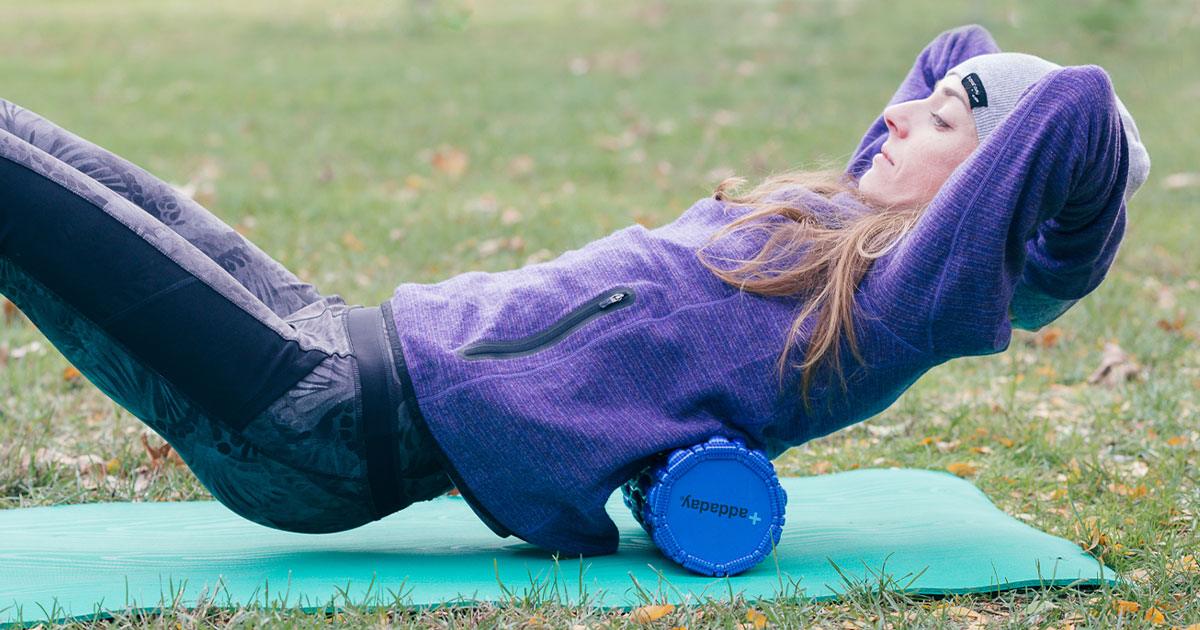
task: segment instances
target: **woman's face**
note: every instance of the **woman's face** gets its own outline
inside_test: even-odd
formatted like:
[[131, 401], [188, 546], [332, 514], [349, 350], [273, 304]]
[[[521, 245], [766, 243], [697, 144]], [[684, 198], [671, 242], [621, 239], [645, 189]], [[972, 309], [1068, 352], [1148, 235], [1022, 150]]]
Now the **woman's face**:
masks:
[[859, 189], [865, 198], [881, 207], [915, 208], [931, 201], [953, 170], [972, 153], [978, 144], [974, 122], [960, 78], [955, 74], [949, 74], [937, 84], [929, 98], [893, 104], [882, 112], [890, 134], [880, 153], [875, 155], [871, 167], [859, 179]]

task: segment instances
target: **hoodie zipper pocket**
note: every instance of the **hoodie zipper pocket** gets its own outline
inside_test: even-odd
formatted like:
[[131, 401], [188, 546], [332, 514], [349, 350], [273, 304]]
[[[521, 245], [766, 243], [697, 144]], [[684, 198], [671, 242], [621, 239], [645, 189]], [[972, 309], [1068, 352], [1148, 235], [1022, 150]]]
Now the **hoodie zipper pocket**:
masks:
[[464, 358], [470, 360], [512, 358], [524, 356], [538, 352], [553, 344], [593, 319], [601, 315], [619, 310], [632, 304], [635, 299], [635, 293], [631, 288], [622, 286], [608, 290], [569, 312], [549, 327], [537, 333], [520, 339], [501, 341], [483, 341], [470, 344], [459, 349], [459, 354]]

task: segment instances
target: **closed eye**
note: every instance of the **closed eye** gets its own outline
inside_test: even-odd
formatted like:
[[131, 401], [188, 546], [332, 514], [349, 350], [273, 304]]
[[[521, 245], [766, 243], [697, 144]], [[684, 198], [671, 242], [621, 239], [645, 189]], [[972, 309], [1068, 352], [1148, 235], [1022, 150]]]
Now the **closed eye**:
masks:
[[947, 128], [951, 127], [941, 118], [937, 115], [931, 112], [931, 116], [935, 122], [935, 126]]

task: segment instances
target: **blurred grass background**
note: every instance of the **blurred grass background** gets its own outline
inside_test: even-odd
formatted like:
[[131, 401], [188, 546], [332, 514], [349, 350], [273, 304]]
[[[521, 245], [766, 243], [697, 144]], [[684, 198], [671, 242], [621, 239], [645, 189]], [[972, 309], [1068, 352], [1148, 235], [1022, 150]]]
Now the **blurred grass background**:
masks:
[[[671, 221], [727, 174], [751, 177], [822, 163], [841, 167], [924, 46], [944, 29], [974, 22], [988, 27], [1003, 50], [1034, 53], [1064, 65], [1104, 66], [1136, 120], [1153, 162], [1149, 180], [1131, 204], [1125, 242], [1105, 284], [1051, 326], [1035, 334], [1017, 331], [1008, 352], [956, 361], [932, 370], [892, 407], [868, 423], [794, 449], [775, 462], [782, 474], [816, 474], [865, 466], [955, 467], [1004, 509], [1047, 531], [1073, 539], [1137, 580], [1100, 598], [1074, 592], [965, 599], [965, 607], [1010, 623], [1155, 624], [1155, 609], [1172, 625], [1200, 621], [1197, 540], [1200, 356], [1197, 349], [1200, 253], [1200, 157], [1195, 136], [1200, 126], [1200, 3], [1154, 0], [1034, 2], [670, 1], [382, 2], [84, 1], [0, 4], [0, 95], [176, 183], [323, 293], [340, 293], [349, 303], [378, 304], [401, 282], [434, 282], [468, 270], [503, 270], [556, 256], [634, 222], [655, 226]], [[81, 379], [63, 377], [68, 364], [33, 326], [13, 314], [0, 323], [0, 507], [108, 500], [209, 498], [184, 467], [147, 475], [148, 454], [135, 438], [145, 427]], [[841, 611], [813, 607], [815, 618], [930, 620], [928, 602], [866, 598]], [[1087, 381], [1100, 366], [1106, 341], [1122, 347], [1139, 379], [1113, 386]], [[105, 484], [63, 462], [22, 462], [39, 448], [104, 462]], [[1134, 601], [1140, 612], [1117, 614], [1116, 600]], [[1050, 603], [1029, 613], [1030, 597]]]

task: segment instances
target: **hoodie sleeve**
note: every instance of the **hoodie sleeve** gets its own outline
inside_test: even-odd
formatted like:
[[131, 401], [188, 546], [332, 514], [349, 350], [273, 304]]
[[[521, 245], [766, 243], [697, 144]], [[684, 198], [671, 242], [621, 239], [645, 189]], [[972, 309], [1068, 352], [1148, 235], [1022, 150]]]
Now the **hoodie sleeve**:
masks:
[[[1124, 229], [1126, 206], [1122, 205], [1118, 215], [1095, 215], [1090, 222], [1055, 217], [1039, 224], [1033, 237], [1026, 242], [1026, 261], [1009, 306], [1009, 318], [1013, 327], [1031, 331], [1035, 331], [1058, 318], [1099, 283], [1114, 257]], [[1134, 156], [1130, 153], [1123, 119], [1119, 119], [1122, 142], [1123, 169], [1132, 168]], [[1121, 193], [1127, 205], [1129, 198], [1123, 190], [1129, 185], [1123, 170], [1119, 173], [1114, 169], [1110, 172], [1125, 183]]]
[[[935, 84], [944, 77], [947, 71], [965, 60], [979, 55], [1000, 52], [999, 48], [989, 32], [979, 24], [971, 24], [944, 31], [928, 44], [917, 57], [912, 68], [887, 105], [925, 98], [931, 93]], [[870, 168], [872, 159], [887, 139], [887, 127], [881, 113], [868, 129], [847, 165], [847, 172], [857, 180]]]
[[1052, 317], [1099, 286], [1115, 256], [1125, 228], [1124, 188], [1129, 165], [1129, 154], [1110, 78], [1100, 66], [1086, 65], [1053, 70], [1025, 91], [1016, 107], [1001, 124], [952, 174], [909, 233], [871, 267], [863, 284], [863, 296], [902, 338], [943, 358], [996, 353], [1007, 347], [1011, 337], [1010, 306], [1015, 298], [1023, 300], [1014, 310], [1031, 319]]

